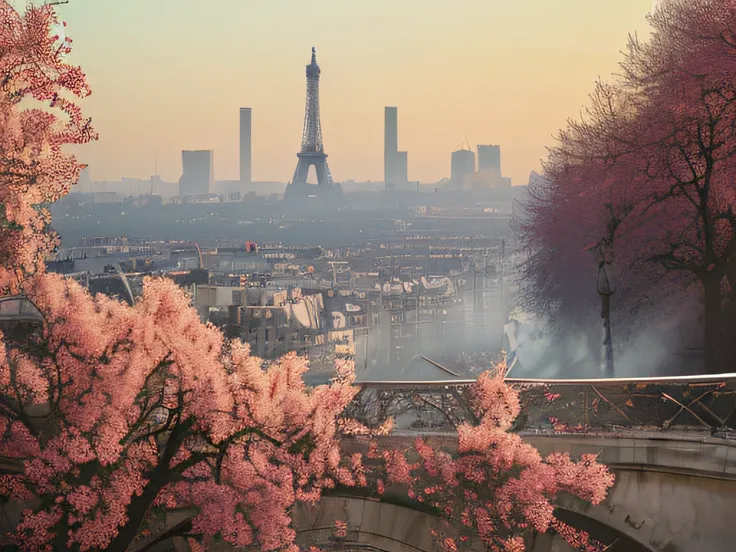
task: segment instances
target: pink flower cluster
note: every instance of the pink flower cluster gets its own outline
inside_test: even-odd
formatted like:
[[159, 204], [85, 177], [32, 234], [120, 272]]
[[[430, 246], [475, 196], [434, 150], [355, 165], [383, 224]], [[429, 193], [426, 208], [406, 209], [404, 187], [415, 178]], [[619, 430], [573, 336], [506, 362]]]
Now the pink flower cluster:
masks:
[[71, 39], [66, 39], [60, 47], [50, 30], [59, 22], [52, 5], [30, 6], [21, 13], [7, 0], [0, 0], [0, 41], [3, 53], [0, 57], [0, 202], [3, 208], [0, 218], [0, 293], [19, 293], [27, 277], [43, 271], [45, 257], [59, 243], [55, 235], [47, 231], [50, 220], [49, 211], [36, 206], [59, 200], [77, 180], [82, 166], [62, 148], [68, 144], [79, 144], [96, 139], [96, 135], [76, 104], [61, 95], [65, 92], [80, 98], [90, 94], [84, 74], [79, 67], [66, 63], [63, 56], [70, 51]]
[[[373, 450], [371, 454], [384, 460], [381, 470], [385, 470], [388, 482], [407, 486], [410, 498], [434, 507], [447, 521], [456, 537], [444, 537], [443, 547], [451, 552], [457, 548], [456, 538], [463, 540], [470, 536], [478, 536], [490, 551], [521, 552], [525, 549], [523, 537], [530, 529], [542, 533], [560, 526], [554, 515], [554, 500], [561, 493], [569, 493], [597, 505], [604, 499], [613, 483], [613, 475], [591, 455], [574, 462], [566, 454], [554, 454], [543, 459], [535, 448], [523, 442], [520, 436], [509, 431], [519, 412], [518, 393], [502, 381], [504, 371], [502, 366], [496, 375], [483, 374], [472, 388], [470, 402], [477, 417], [477, 423], [465, 423], [459, 427], [456, 447], [445, 449], [418, 438], [413, 449], [405, 451]], [[580, 533], [568, 530], [559, 532], [573, 544], [582, 543]], [[585, 541], [588, 550], [596, 550], [596, 543]], [[379, 478], [379, 488], [384, 485]]]
[[[259, 359], [250, 356], [248, 346], [238, 343], [224, 344], [221, 332], [200, 322], [183, 291], [166, 279], [147, 279], [139, 302], [132, 308], [103, 296], [91, 297], [73, 281], [51, 275], [36, 277], [30, 296], [45, 314], [48, 323], [36, 349], [6, 345], [0, 365], [0, 394], [16, 399], [15, 419], [0, 418], [5, 437], [0, 445], [0, 454], [25, 459], [24, 473], [0, 478], [0, 493], [19, 500], [38, 496], [47, 505], [25, 512], [21, 526], [34, 534], [32, 550], [52, 550], [60, 537], [65, 546], [79, 545], [81, 551], [118, 546], [129, 523], [142, 528], [154, 505], [192, 510], [194, 531], [203, 535], [203, 544], [217, 536], [238, 546], [258, 545], [265, 551], [291, 546], [295, 535], [288, 512], [296, 501], [316, 502], [324, 489], [342, 485], [367, 484], [360, 455], [344, 455], [340, 449], [340, 427], [356, 427], [341, 415], [356, 393], [348, 378], [340, 378], [331, 385], [308, 389], [301, 378], [308, 367], [303, 359], [290, 353], [264, 370]], [[21, 412], [35, 410], [42, 418], [25, 419]]]

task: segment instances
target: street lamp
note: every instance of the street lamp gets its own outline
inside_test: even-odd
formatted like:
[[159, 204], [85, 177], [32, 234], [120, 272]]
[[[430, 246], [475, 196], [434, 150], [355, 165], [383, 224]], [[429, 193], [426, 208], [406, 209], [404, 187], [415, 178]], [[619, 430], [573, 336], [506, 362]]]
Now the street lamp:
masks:
[[606, 261], [600, 261], [598, 269], [598, 280], [597, 291], [601, 298], [601, 317], [603, 321], [603, 360], [601, 364], [601, 369], [607, 378], [614, 378], [614, 370], [613, 353], [611, 331], [610, 300], [613, 290], [606, 269]]

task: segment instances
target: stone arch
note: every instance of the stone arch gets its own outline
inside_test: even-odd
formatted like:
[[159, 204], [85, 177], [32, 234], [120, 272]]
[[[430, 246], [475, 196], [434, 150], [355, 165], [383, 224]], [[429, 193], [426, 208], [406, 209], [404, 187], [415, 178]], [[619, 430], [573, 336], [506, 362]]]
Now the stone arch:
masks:
[[[368, 550], [384, 552], [436, 552], [440, 549], [431, 534], [432, 529], [440, 529], [439, 518], [407, 506], [400, 506], [370, 498], [343, 496], [324, 496], [316, 506], [298, 505], [295, 510], [293, 520], [298, 532], [297, 543], [305, 549], [312, 545], [322, 549], [343, 550]], [[578, 510], [559, 507], [556, 512], [558, 518], [574, 527], [584, 530], [593, 538], [609, 546], [608, 552], [656, 552], [634, 538]], [[535, 536], [530, 552], [560, 552], [573, 550], [559, 536], [548, 534]], [[347, 538], [337, 540], [334, 535], [335, 524], [337, 520], [346, 522], [348, 527]], [[482, 550], [483, 546], [472, 546], [471, 550]]]
[[733, 552], [736, 539], [736, 527], [727, 513], [736, 509], [736, 442], [730, 439], [720, 439], [698, 435], [655, 435], [650, 433], [639, 436], [591, 435], [529, 435], [524, 438], [544, 455], [554, 452], [568, 453], [573, 457], [591, 453], [599, 455], [599, 460], [610, 468], [616, 477], [614, 486], [603, 504], [593, 506], [570, 499], [562, 499], [559, 506], [598, 521], [632, 538], [654, 552]]
[[616, 479], [614, 486], [605, 502], [595, 507], [575, 499], [563, 499], [559, 504], [564, 518], [564, 511], [580, 519], [591, 520], [611, 529], [639, 544], [644, 551], [659, 552], [732, 552], [736, 534], [736, 528], [727, 515], [736, 505], [736, 481], [723, 478], [707, 477], [686, 473], [676, 473], [671, 470], [637, 469], [630, 467], [612, 466]]
[[[292, 517], [298, 533], [297, 542], [302, 547], [314, 546], [344, 550], [359, 549], [386, 552], [437, 552], [439, 548], [431, 534], [433, 528], [439, 529], [438, 519], [424, 512], [368, 498], [340, 496], [323, 496], [317, 506], [297, 505]], [[347, 522], [348, 534], [344, 540], [336, 540], [332, 534], [337, 520]]]
[[[577, 529], [585, 531], [590, 537], [604, 544], [607, 552], [656, 552], [632, 536], [595, 518], [574, 509], [558, 507], [555, 512], [555, 516], [561, 521]], [[535, 540], [533, 552], [546, 552], [568, 550], [573, 551], [560, 537], [556, 543], [553, 535], [539, 535]]]

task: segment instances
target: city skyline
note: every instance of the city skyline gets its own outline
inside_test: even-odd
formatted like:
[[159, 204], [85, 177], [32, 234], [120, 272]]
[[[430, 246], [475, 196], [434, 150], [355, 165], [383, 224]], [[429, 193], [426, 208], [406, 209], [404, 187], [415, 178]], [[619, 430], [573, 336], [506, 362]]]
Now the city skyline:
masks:
[[[200, 4], [131, 2], [103, 7], [88, 0], [77, 0], [58, 9], [76, 46], [69, 60], [82, 65], [95, 93], [83, 103], [101, 136], [99, 142], [75, 149], [95, 180], [117, 180], [124, 176], [146, 178], [154, 173], [155, 158], [162, 178], [172, 182], [181, 176], [181, 151], [203, 149], [216, 151], [216, 180], [239, 179], [239, 130], [235, 110], [248, 105], [256, 113], [252, 130], [252, 181], [290, 181], [303, 123], [303, 53], [314, 44], [321, 53], [324, 138], [335, 180], [383, 181], [383, 113], [385, 105], [396, 105], [402, 112], [401, 148], [412, 152], [408, 176], [411, 181], [433, 182], [450, 175], [450, 154], [465, 142], [502, 144], [502, 163], [514, 184], [525, 184], [530, 171], [537, 169], [553, 136], [569, 117], [577, 117], [599, 75], [606, 80], [616, 69], [629, 32], [645, 36], [651, 0], [551, 3], [540, 0], [469, 1], [461, 10], [444, 2], [407, 2], [397, 5], [379, 0], [369, 5], [345, 4], [324, 0], [310, 10], [306, 6], [290, 5], [289, 23], [281, 22], [278, 2], [258, 6], [231, 1], [215, 12]], [[197, 29], [204, 23], [221, 31], [204, 34]]]

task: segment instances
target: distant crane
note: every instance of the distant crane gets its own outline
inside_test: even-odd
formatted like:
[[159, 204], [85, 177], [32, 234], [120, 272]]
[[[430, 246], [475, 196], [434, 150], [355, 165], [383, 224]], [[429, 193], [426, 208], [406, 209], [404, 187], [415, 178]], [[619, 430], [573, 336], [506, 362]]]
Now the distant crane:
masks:
[[467, 138], [466, 136], [464, 142], [460, 144], [457, 146], [456, 147], [460, 150], [467, 148], [467, 151], [472, 151]]

